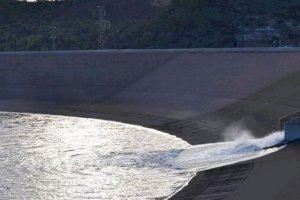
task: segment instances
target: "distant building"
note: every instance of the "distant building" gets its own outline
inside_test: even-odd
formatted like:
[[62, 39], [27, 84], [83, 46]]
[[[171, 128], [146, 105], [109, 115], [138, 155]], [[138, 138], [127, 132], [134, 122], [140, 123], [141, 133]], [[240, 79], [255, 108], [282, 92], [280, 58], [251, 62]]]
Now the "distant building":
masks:
[[263, 27], [253, 28], [248, 28], [240, 27], [239, 31], [236, 35], [237, 42], [237, 46], [242, 47], [263, 47], [280, 46], [280, 37], [281, 37], [280, 33], [277, 29], [267, 26]]

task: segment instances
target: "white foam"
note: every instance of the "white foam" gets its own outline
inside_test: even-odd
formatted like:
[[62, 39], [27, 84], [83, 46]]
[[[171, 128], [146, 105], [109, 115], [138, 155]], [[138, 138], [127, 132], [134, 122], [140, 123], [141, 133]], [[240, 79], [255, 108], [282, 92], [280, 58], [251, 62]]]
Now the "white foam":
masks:
[[190, 148], [185, 149], [178, 155], [174, 161], [173, 165], [179, 168], [189, 169], [193, 169], [197, 171], [210, 169], [240, 162], [260, 157], [280, 150], [283, 146], [276, 147], [272, 147], [282, 143], [284, 139], [284, 132], [275, 132], [270, 135], [263, 138], [255, 139], [245, 139], [234, 141], [217, 143], [201, 145], [197, 145]]

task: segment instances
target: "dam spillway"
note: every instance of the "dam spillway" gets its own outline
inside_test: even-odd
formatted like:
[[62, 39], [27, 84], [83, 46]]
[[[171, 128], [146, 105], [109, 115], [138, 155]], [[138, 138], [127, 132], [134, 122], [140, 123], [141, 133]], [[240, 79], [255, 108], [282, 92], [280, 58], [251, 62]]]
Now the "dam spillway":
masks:
[[[299, 100], [300, 50], [296, 48], [292, 49], [270, 49], [217, 49], [173, 50], [127, 50], [52, 52], [35, 52], [1, 53], [0, 58], [1, 73], [0, 78], [0, 107], [2, 111], [35, 112], [91, 117], [112, 120], [151, 127], [173, 134], [193, 144], [201, 144], [222, 141], [222, 134], [231, 123], [239, 121], [251, 129], [255, 136], [262, 137], [276, 129], [278, 118], [300, 109]], [[269, 180], [277, 183], [273, 186], [283, 193], [279, 195], [290, 194], [297, 196], [293, 191], [281, 189], [288, 184], [297, 186], [296, 182], [290, 183], [291, 179], [297, 180], [298, 166], [294, 158], [298, 146], [291, 146], [271, 156], [254, 161], [201, 173], [191, 181], [190, 185], [173, 197], [177, 198], [199, 196], [203, 199], [209, 199], [213, 195], [220, 198], [247, 199], [246, 194], [253, 193], [259, 189], [258, 185], [250, 188], [246, 186], [258, 182], [267, 184]], [[233, 176], [233, 171], [240, 171], [242, 178], [235, 182], [229, 178], [224, 179], [237, 186], [227, 190], [221, 194], [212, 190], [215, 181], [222, 180], [222, 174], [227, 173]], [[289, 171], [284, 178], [278, 175], [263, 181], [257, 175], [262, 170], [266, 174], [271, 173], [255, 166], [268, 166], [273, 172], [278, 174], [283, 168]], [[259, 191], [266, 199], [270, 199], [274, 196], [272, 191]], [[294, 165], [286, 166], [287, 160], [291, 161]], [[272, 159], [277, 164], [269, 164]], [[283, 182], [276, 181], [278, 176]], [[199, 188], [193, 191], [192, 187]]]
[[[0, 78], [0, 94], [3, 108], [14, 108], [19, 111], [18, 107], [25, 111], [33, 109], [45, 111], [52, 105], [51, 111], [65, 109], [88, 113], [97, 113], [104, 118], [148, 126], [153, 126], [179, 133], [178, 130], [182, 128], [182, 138], [197, 145], [203, 136], [199, 137], [197, 142], [191, 138], [198, 137], [196, 124], [204, 122], [203, 116], [209, 116], [214, 120], [204, 119], [219, 122], [211, 125], [221, 133], [229, 124], [221, 118], [228, 118], [229, 122], [244, 118], [251, 126], [256, 127], [257, 118], [276, 120], [282, 116], [287, 115], [291, 111], [280, 111], [269, 117], [253, 112], [251, 116], [237, 111], [231, 116], [217, 115], [213, 117], [212, 113], [260, 91], [273, 83], [293, 74], [299, 70], [299, 50], [295, 49], [236, 49], [162, 50], [118, 50], [96, 51], [36, 52], [0, 53], [0, 60], [1, 71]], [[257, 111], [262, 104], [270, 105], [280, 98], [275, 90], [265, 95], [256, 101]], [[219, 137], [211, 131], [212, 142], [218, 141]], [[273, 130], [255, 130], [264, 134]], [[278, 88], [282, 92], [287, 93], [290, 89]], [[122, 117], [121, 112], [129, 116]], [[209, 142], [204, 138], [203, 143]], [[185, 130], [187, 126], [190, 130]]]

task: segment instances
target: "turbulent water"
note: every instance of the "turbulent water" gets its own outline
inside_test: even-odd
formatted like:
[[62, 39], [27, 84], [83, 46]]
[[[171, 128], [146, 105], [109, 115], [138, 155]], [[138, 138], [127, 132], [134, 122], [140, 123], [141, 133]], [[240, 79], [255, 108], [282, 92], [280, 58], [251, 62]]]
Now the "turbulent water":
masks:
[[276, 147], [265, 150], [265, 148], [281, 143], [283, 139], [283, 133], [275, 133], [265, 138], [192, 146], [180, 139], [162, 132], [135, 126], [101, 120], [49, 115], [10, 113], [0, 113], [0, 199], [163, 199], [169, 197], [184, 186], [194, 176], [196, 171], [209, 169], [234, 163], [259, 157], [279, 150], [282, 147]]

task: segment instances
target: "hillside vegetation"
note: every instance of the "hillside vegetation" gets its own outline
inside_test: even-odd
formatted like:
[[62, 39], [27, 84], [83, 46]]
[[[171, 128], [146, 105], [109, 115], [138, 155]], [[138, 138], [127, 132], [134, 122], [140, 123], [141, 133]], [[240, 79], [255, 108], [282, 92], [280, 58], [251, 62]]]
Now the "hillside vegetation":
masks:
[[[238, 35], [245, 30], [253, 30], [257, 28], [271, 26], [276, 30], [276, 34], [272, 40], [280, 41], [282, 45], [288, 43], [299, 44], [300, 37], [300, 0], [181, 0], [161, 1], [145, 0], [68, 0], [56, 2], [43, 1], [35, 3], [29, 3], [10, 0], [0, 0], [0, 51], [41, 50], [50, 50], [55, 42], [55, 49], [65, 50], [78, 49], [121, 48], [188, 48], [211, 47], [233, 47], [238, 45]], [[98, 5], [105, 5], [105, 16], [99, 13]], [[103, 22], [110, 24], [103, 28]]]

